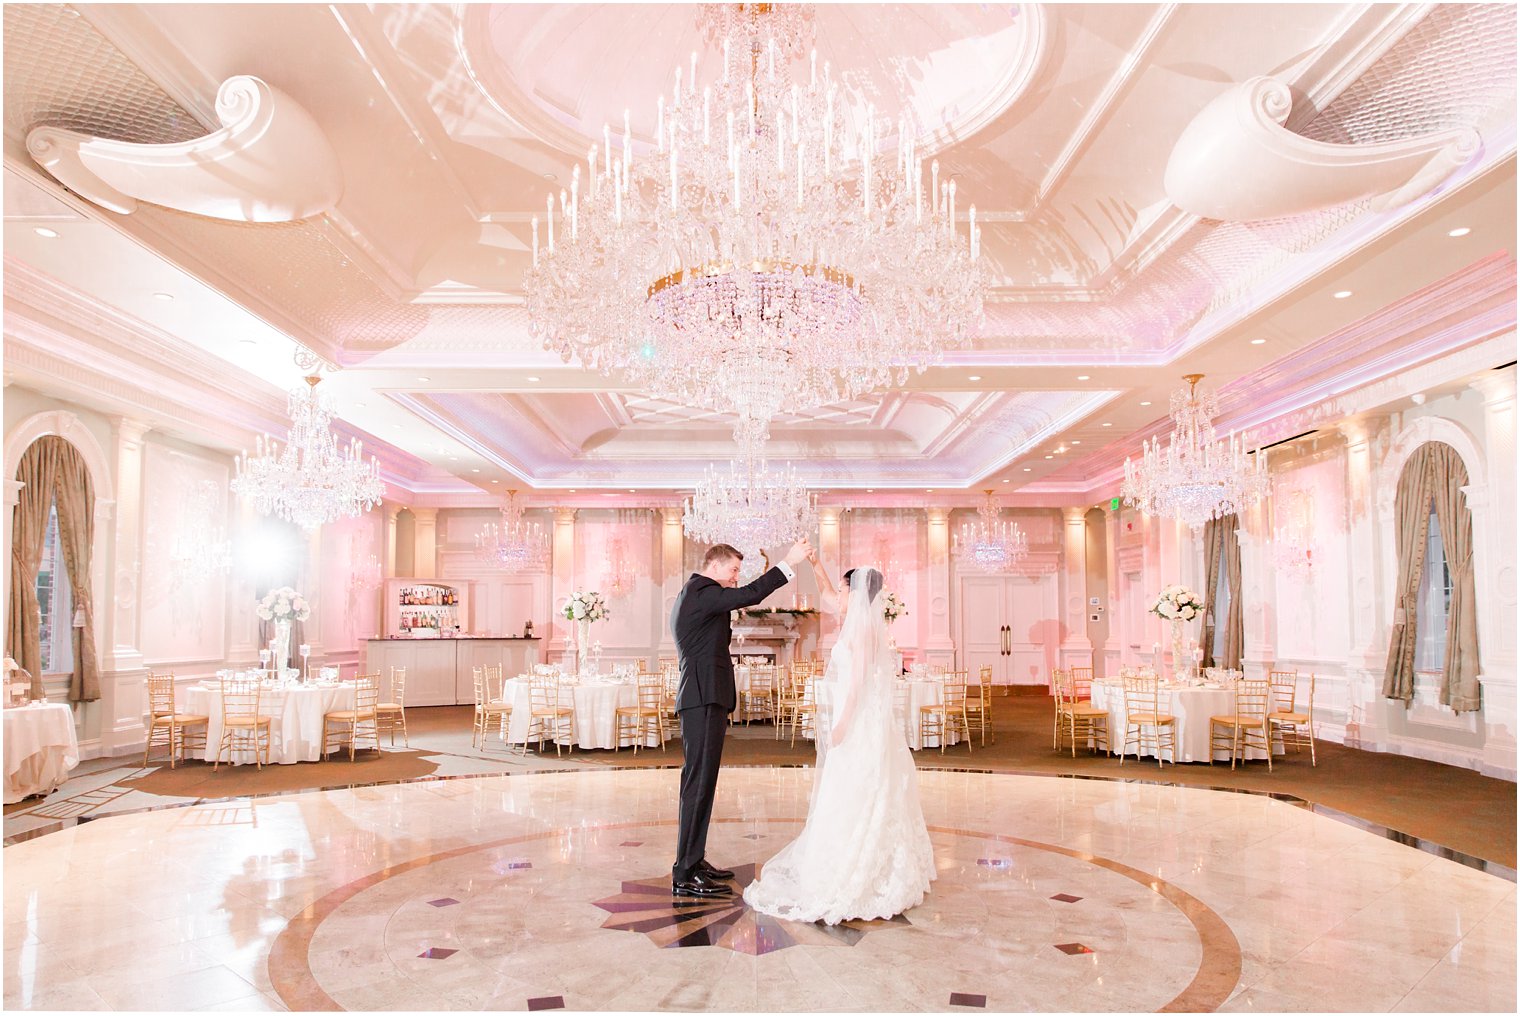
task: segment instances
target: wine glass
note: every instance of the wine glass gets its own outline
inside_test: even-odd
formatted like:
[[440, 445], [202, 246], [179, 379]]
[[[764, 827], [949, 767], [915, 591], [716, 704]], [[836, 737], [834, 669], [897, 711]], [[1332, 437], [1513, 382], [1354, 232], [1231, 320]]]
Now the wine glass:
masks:
[[308, 644], [300, 644], [298, 651], [303, 660], [302, 675], [302, 683], [309, 682], [309, 658], [311, 654], [311, 646]]
[[259, 652], [259, 657], [261, 664], [261, 671], [268, 671], [273, 654], [271, 650], [267, 648], [262, 648]]

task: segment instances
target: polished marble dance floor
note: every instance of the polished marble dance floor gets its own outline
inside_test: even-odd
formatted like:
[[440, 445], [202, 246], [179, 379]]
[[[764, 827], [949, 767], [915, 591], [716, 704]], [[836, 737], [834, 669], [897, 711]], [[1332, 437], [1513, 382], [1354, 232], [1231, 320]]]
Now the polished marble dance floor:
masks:
[[[667, 891], [678, 773], [671, 769], [494, 776], [279, 796], [105, 818], [4, 848], [4, 1003], [7, 1009], [362, 1009], [907, 1011], [1368, 1010], [1514, 1011], [1516, 1006], [1516, 884], [1267, 797], [1126, 782], [934, 771], [919, 774], [940, 875], [925, 903], [897, 919], [827, 928], [764, 919], [735, 901], [676, 900]], [[736, 769], [723, 771], [708, 856], [745, 878], [798, 830], [813, 772], [808, 769]]]

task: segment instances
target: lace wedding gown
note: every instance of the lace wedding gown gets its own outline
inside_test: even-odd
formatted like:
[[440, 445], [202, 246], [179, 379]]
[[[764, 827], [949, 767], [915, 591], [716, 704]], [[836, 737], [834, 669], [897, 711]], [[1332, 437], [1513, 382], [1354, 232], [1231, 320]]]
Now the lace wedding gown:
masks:
[[[932, 850], [919, 798], [915, 766], [892, 708], [896, 661], [878, 605], [872, 602], [880, 586], [879, 572], [857, 568], [852, 581], [844, 628], [831, 656], [826, 680], [832, 682], [832, 714], [817, 732], [820, 753], [808, 816], [800, 834], [764, 864], [760, 877], [743, 891], [750, 908], [785, 920], [834, 924], [853, 919], [889, 918], [921, 903], [936, 875]], [[835, 729], [842, 729], [842, 741], [834, 747], [825, 747]]]

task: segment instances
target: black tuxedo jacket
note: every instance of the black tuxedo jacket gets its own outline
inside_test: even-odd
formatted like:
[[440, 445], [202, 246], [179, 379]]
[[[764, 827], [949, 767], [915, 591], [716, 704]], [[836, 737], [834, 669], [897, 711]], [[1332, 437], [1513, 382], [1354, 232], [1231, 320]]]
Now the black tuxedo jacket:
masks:
[[779, 567], [773, 567], [747, 585], [730, 589], [701, 574], [692, 574], [675, 601], [671, 619], [671, 627], [678, 649], [680, 676], [676, 707], [678, 711], [700, 706], [718, 704], [731, 713], [737, 704], [731, 655], [731, 611], [757, 604], [789, 580]]

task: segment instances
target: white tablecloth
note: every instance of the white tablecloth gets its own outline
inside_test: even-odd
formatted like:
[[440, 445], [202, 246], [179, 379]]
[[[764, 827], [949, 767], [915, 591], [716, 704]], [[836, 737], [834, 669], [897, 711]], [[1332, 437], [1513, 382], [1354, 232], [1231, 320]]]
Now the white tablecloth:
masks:
[[[925, 738], [920, 737], [920, 706], [940, 704], [944, 699], [943, 682], [933, 679], [897, 681], [894, 687], [894, 713], [904, 733], [905, 738], [911, 750], [940, 747], [940, 738], [932, 734]], [[818, 681], [817, 695], [821, 727], [830, 724], [833, 686], [832, 682]], [[961, 738], [958, 732], [952, 732], [947, 745], [958, 744]]]
[[[1175, 715], [1175, 735], [1180, 757], [1172, 761], [1195, 762], [1210, 762], [1210, 715], [1230, 715], [1234, 710], [1234, 695], [1228, 688], [1188, 687], [1163, 688], [1160, 697], [1161, 710]], [[1127, 713], [1121, 680], [1095, 681], [1091, 687], [1092, 704], [1108, 711], [1111, 747], [1116, 754], [1123, 741]], [[1260, 748], [1251, 747], [1246, 750], [1246, 758], [1262, 759], [1266, 756]], [[1221, 750], [1219, 760], [1228, 762], [1228, 752]], [[1145, 753], [1153, 757], [1155, 753], [1151, 745], [1147, 745]], [[1170, 758], [1170, 752], [1163, 750], [1163, 757]]]
[[[632, 707], [638, 704], [637, 686], [632, 683], [582, 682], [562, 690], [571, 692], [574, 710], [572, 726], [575, 744], [581, 748], [612, 749], [618, 747], [615, 709], [622, 707]], [[506, 742], [520, 744], [526, 741], [531, 722], [531, 682], [521, 678], [504, 681], [501, 701], [512, 707], [507, 727]]]
[[29, 795], [49, 793], [67, 780], [67, 772], [78, 765], [79, 756], [72, 709], [65, 704], [35, 704], [4, 710], [4, 753], [5, 775], [3, 799], [5, 804], [17, 803]]
[[[271, 717], [269, 763], [284, 764], [321, 760], [323, 721], [324, 713], [355, 708], [355, 691], [353, 683], [263, 689], [259, 704], [260, 715]], [[183, 712], [209, 716], [207, 748], [202, 757], [209, 762], [215, 760], [223, 729], [221, 691], [193, 685], [185, 690]], [[236, 764], [252, 764], [256, 759], [253, 751], [240, 749], [231, 754]]]

